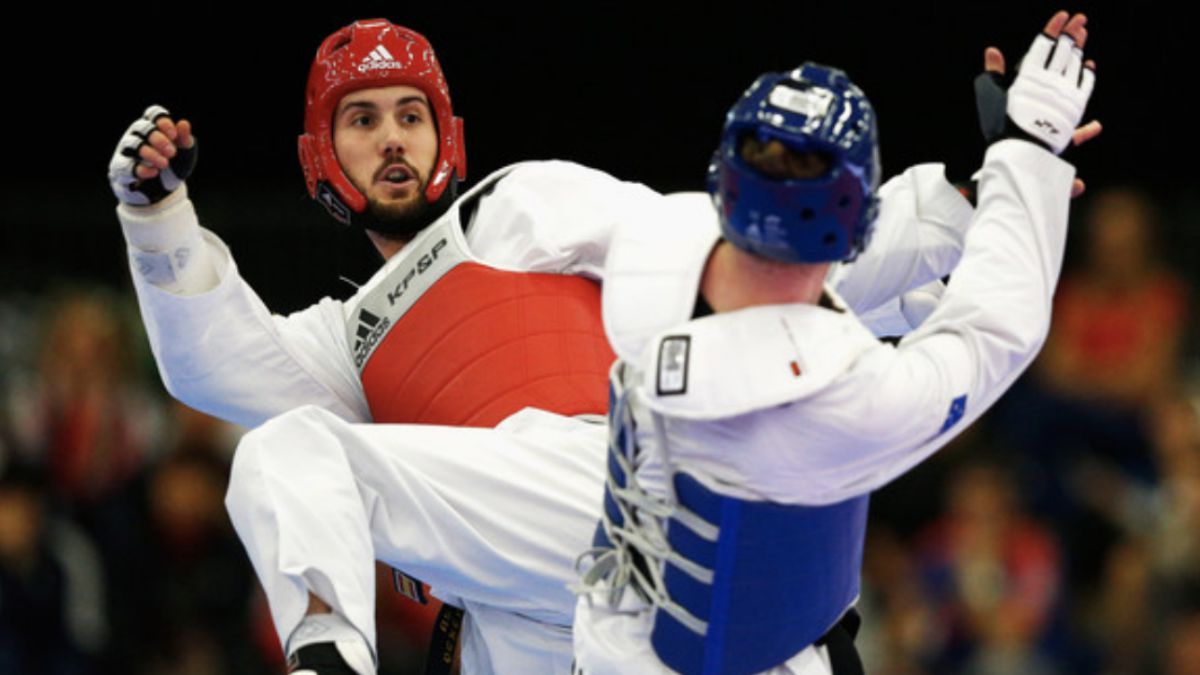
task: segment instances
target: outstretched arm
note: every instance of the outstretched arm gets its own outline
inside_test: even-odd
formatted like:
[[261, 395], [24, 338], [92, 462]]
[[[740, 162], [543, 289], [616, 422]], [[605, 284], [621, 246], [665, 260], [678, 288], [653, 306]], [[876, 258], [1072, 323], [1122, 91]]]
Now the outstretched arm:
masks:
[[[1055, 156], [1067, 148], [1083, 114], [1094, 83], [1094, 63], [1082, 59], [1086, 17], [1062, 12], [1050, 20], [1044, 32], [1035, 39], [1007, 98], [1008, 119], [1017, 127], [989, 148], [981, 174], [978, 213], [967, 238], [963, 258], [947, 288], [946, 295], [923, 326], [904, 340], [893, 355], [884, 354], [876, 365], [882, 367], [866, 404], [870, 407], [902, 411], [900, 416], [881, 415], [876, 420], [885, 426], [876, 430], [882, 438], [892, 438], [892, 450], [876, 454], [878, 474], [861, 477], [877, 487], [911, 467], [975, 420], [994, 403], [1036, 356], [1048, 332], [1052, 299], [1062, 262], [1074, 169]], [[1069, 130], [1066, 134], [1050, 132], [1050, 128]]]
[[[1073, 168], [1040, 142], [1006, 138], [991, 145], [980, 173], [979, 206], [965, 242], [963, 258], [938, 305], [922, 326], [894, 348], [858, 341], [847, 322], [815, 321], [812, 309], [758, 308], [774, 320], [759, 322], [753, 335], [744, 336], [740, 344], [755, 344], [755, 350], [735, 349], [725, 360], [740, 380], [755, 382], [755, 392], [769, 383], [795, 392], [745, 414], [703, 422], [705, 413], [731, 386], [704, 376], [699, 367], [704, 340], [694, 339], [686, 392], [663, 397], [649, 393], [649, 405], [669, 418], [692, 418], [722, 440], [720, 458], [691, 457], [709, 468], [711, 478], [723, 484], [753, 484], [757, 497], [786, 503], [829, 504], [878, 488], [921, 461], [985, 412], [1034, 358], [1044, 341], [1065, 244]], [[1065, 128], [1074, 129], [1090, 93], [1092, 78], [1080, 76], [1081, 59], [1070, 39], [1065, 15], [1056, 32], [1036, 40], [1028, 63], [1051, 63], [1057, 68], [1049, 74], [1051, 104], [1068, 109]], [[679, 444], [674, 451], [680, 462], [691, 452], [705, 453], [706, 443]], [[1043, 58], [1056, 44], [1077, 58], [1050, 62]], [[728, 453], [731, 441], [754, 452]], [[1019, 97], [1008, 104], [1021, 113]]]
[[[883, 186], [881, 214], [872, 246], [855, 262], [837, 266], [829, 279], [851, 308], [864, 317], [876, 334], [900, 335], [918, 327], [928, 314], [930, 296], [940, 297], [942, 286], [935, 280], [951, 274], [961, 255], [963, 238], [974, 211], [941, 174], [941, 164], [915, 166]], [[1008, 94], [1002, 83], [1006, 70], [1005, 58], [998, 48], [991, 46], [984, 50], [984, 71], [976, 80], [976, 98], [983, 136], [990, 144], [1007, 136], [1031, 137], [1009, 118], [1006, 107]], [[1067, 34], [1081, 50], [1087, 39], [1086, 18], [1081, 13], [1070, 19], [1064, 11], [1051, 19], [1044, 28], [1045, 35]], [[1093, 120], [1074, 129], [1069, 142], [1076, 147], [1096, 137], [1103, 131], [1099, 121]], [[1086, 187], [1078, 177], [1073, 180], [1071, 198], [1081, 195]], [[1095, 70], [1094, 60], [1082, 63], [1087, 73]]]

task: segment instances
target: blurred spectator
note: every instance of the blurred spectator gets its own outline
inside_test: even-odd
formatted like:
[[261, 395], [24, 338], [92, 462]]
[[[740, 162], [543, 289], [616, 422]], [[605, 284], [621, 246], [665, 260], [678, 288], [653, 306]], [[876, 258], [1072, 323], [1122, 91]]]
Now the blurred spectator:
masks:
[[1162, 482], [1147, 488], [1113, 470], [1096, 467], [1085, 473], [1087, 485], [1080, 490], [1089, 496], [1092, 507], [1120, 526], [1121, 538], [1106, 559], [1104, 579], [1088, 626], [1110, 672], [1147, 672], [1153, 670], [1159, 654], [1176, 653], [1185, 646], [1170, 644], [1173, 629], [1191, 635], [1186, 622], [1172, 628], [1164, 618], [1177, 616], [1181, 607], [1194, 612], [1197, 608], [1189, 606], [1200, 587], [1200, 422], [1190, 404], [1182, 398], [1165, 402], [1157, 408], [1153, 420], [1154, 456]]
[[934, 613], [933, 622], [944, 630], [940, 644], [931, 644], [933, 672], [1012, 673], [1032, 674], [1055, 671], [1051, 662], [1041, 648], [1053, 629], [1061, 591], [1059, 549], [1050, 532], [1026, 516], [1019, 505], [1012, 475], [998, 463], [972, 460], [953, 474], [946, 488], [947, 502], [944, 515], [927, 528], [918, 540], [917, 556], [920, 574]]
[[[139, 571], [140, 595], [131, 603], [134, 619], [129, 628], [148, 673], [227, 674], [262, 672], [251, 642], [250, 603], [254, 586], [250, 569], [224, 511], [223, 501], [229, 466], [215, 447], [196, 443], [204, 437], [220, 437], [219, 422], [207, 417], [190, 421], [193, 434], [203, 428], [201, 439], [193, 435], [181, 436], [182, 443], [148, 476], [147, 499], [149, 525], [142, 559], [125, 561]], [[199, 414], [177, 405], [178, 416], [200, 418]]]
[[1179, 612], [1170, 618], [1166, 630], [1162, 672], [1166, 675], [1200, 675], [1200, 605], [1194, 605], [1189, 610]]
[[161, 397], [151, 394], [136, 376], [130, 331], [122, 316], [122, 305], [106, 292], [94, 291], [67, 291], [42, 306], [41, 331], [35, 342], [34, 370], [10, 384], [8, 404], [16, 452], [45, 467], [55, 494], [67, 505], [85, 510], [115, 493], [138, 472], [162, 431]]
[[104, 628], [101, 597], [95, 568], [99, 560], [82, 537], [48, 511], [42, 482], [35, 471], [11, 462], [0, 477], [0, 673], [44, 673], [48, 675], [79, 675], [96, 672], [88, 655], [102, 644]]
[[1146, 194], [1130, 190], [1106, 190], [1091, 198], [1087, 213], [1085, 259], [1082, 269], [1063, 278], [1057, 293], [1053, 326], [1039, 363], [1039, 375], [1047, 388], [1064, 396], [1130, 412], [1145, 411], [1174, 387], [1187, 301], [1184, 282], [1162, 265], [1156, 248], [1157, 212]]
[[1200, 586], [1200, 481], [1200, 417], [1187, 400], [1179, 398], [1167, 402], [1158, 408], [1154, 428], [1155, 454], [1162, 482], [1159, 512], [1150, 517], [1155, 531], [1154, 564], [1157, 575], [1171, 585]]
[[999, 430], [1010, 435], [1017, 446], [1038, 457], [1063, 457], [1065, 453], [1081, 453], [1109, 461], [1144, 480], [1153, 480], [1147, 432], [1148, 416], [1179, 384], [1179, 358], [1187, 316], [1187, 287], [1180, 278], [1164, 266], [1156, 250], [1157, 211], [1147, 197], [1138, 191], [1111, 189], [1092, 196], [1086, 212], [1082, 266], [1063, 276], [1056, 294], [1054, 316], [1048, 340], [1034, 368], [1032, 382], [1027, 381], [1009, 397], [1001, 415], [1006, 420]]
[[1151, 585], [1149, 552], [1141, 540], [1135, 538], [1120, 541], [1112, 548], [1104, 563], [1103, 581], [1096, 599], [1087, 609], [1078, 613], [1085, 629], [1090, 632], [1106, 672], [1117, 673], [1147, 672], [1154, 655], [1154, 635], [1158, 620], [1153, 611], [1150, 600]]
[[[1149, 439], [1150, 415], [1179, 384], [1178, 371], [1182, 337], [1186, 328], [1187, 294], [1185, 283], [1163, 265], [1156, 249], [1157, 212], [1149, 198], [1138, 191], [1113, 189], [1093, 196], [1086, 212], [1083, 266], [1063, 277], [1056, 295], [1053, 323], [1044, 349], [1034, 369], [1035, 380], [1042, 391], [1022, 409], [1023, 446], [1033, 453], [1073, 461], [1081, 455], [1113, 464], [1123, 472], [1149, 483], [1155, 479]], [[1069, 475], [1073, 468], [1068, 462], [1052, 465], [1062, 475]]]
[[923, 664], [931, 660], [936, 647], [945, 641], [931, 603], [926, 600], [916, 566], [916, 561], [909, 548], [896, 535], [890, 527], [873, 522], [869, 528], [864, 558], [862, 587], [858, 608], [864, 619], [855, 642], [867, 672], [876, 675], [920, 675], [925, 672]]

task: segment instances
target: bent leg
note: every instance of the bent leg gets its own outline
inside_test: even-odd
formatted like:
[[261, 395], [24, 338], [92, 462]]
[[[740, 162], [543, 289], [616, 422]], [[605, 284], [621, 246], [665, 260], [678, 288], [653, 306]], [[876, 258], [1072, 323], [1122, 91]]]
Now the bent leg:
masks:
[[574, 580], [574, 558], [587, 548], [601, 509], [605, 427], [531, 410], [514, 415], [494, 430], [402, 425], [353, 425], [317, 408], [303, 408], [273, 420], [247, 436], [238, 450], [227, 504], [267, 593], [282, 641], [303, 617], [309, 588], [357, 627], [374, 647], [374, 591], [371, 561], [377, 558], [429, 583], [440, 597], [457, 604], [487, 606], [560, 628], [570, 624], [575, 599], [565, 586]]
[[308, 406], [277, 416], [244, 436], [235, 454], [225, 506], [265, 591], [281, 645], [288, 651], [288, 639], [308, 610], [310, 590], [359, 630], [374, 653], [376, 641], [374, 620], [375, 583], [371, 537], [357, 483], [339, 441], [329, 429], [325, 411]]

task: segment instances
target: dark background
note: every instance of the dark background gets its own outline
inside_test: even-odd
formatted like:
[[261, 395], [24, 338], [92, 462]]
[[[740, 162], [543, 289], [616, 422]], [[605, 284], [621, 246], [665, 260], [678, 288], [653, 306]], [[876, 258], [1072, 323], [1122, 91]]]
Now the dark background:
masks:
[[[674, 9], [649, 3], [599, 3], [570, 6], [442, 4], [357, 4], [349, 11], [331, 4], [316, 13], [227, 6], [174, 8], [114, 5], [108, 14], [10, 21], [2, 54], [7, 65], [6, 148], [0, 204], [0, 290], [42, 291], [63, 281], [127, 286], [123, 247], [104, 173], [112, 150], [125, 127], [152, 102], [193, 120], [200, 143], [200, 164], [189, 185], [203, 223], [229, 242], [244, 274], [277, 312], [303, 307], [322, 294], [348, 295], [339, 275], [363, 282], [377, 263], [360, 234], [340, 231], [306, 196], [294, 146], [303, 116], [303, 88], [310, 60], [322, 37], [357, 17], [384, 16], [423, 32], [435, 46], [452, 89], [456, 113], [465, 118], [470, 182], [512, 161], [543, 158], [568, 158], [662, 190], [698, 189], [725, 110], [760, 71], [789, 69], [807, 58], [841, 67], [870, 95], [879, 113], [885, 176], [920, 161], [947, 161], [954, 176], [966, 176], [982, 155], [970, 88], [985, 45], [996, 44], [1014, 63], [1056, 6], [1045, 3], [901, 3], [879, 10], [860, 3], [691, 3]], [[1133, 183], [1152, 190], [1166, 212], [1166, 247], [1175, 265], [1190, 274], [1195, 264], [1195, 105], [1185, 101], [1195, 90], [1190, 48], [1192, 18], [1135, 3], [1088, 3], [1091, 37], [1086, 51], [1098, 62], [1098, 83], [1089, 114], [1102, 120], [1107, 130], [1097, 141], [1068, 155], [1091, 186]]]

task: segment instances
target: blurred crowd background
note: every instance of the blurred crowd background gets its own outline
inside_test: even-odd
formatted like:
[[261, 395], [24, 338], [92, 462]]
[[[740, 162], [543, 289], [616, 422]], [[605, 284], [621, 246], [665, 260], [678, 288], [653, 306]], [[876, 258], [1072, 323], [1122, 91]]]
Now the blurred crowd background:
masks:
[[[356, 16], [337, 12], [298, 18], [294, 30], [271, 33], [273, 15], [208, 11], [186, 16], [150, 10], [135, 27], [170, 27], [153, 47], [171, 54], [92, 79], [83, 54], [111, 54], [109, 38], [130, 28], [115, 17], [61, 27], [66, 49], [39, 54], [40, 67], [81, 80], [72, 97], [28, 68], [14, 74], [26, 117], [65, 101], [69, 123], [51, 133], [18, 134], [4, 176], [0, 234], [0, 675], [281, 673], [284, 667], [263, 600], [222, 504], [232, 452], [242, 431], [170, 400], [159, 382], [137, 313], [104, 170], [116, 139], [145, 105], [158, 101], [193, 119], [203, 150], [191, 190], [202, 218], [231, 245], [243, 273], [275, 312], [293, 311], [326, 294], [347, 297], [378, 263], [359, 233], [339, 231], [308, 201], [294, 157], [307, 64], [321, 37]], [[1156, 10], [1100, 6], [1089, 12], [1100, 75], [1093, 111], [1108, 127], [1099, 140], [1071, 155], [1090, 190], [1073, 205], [1071, 241], [1049, 339], [1038, 361], [996, 408], [952, 445], [874, 497], [863, 581], [861, 651], [871, 673], [1200, 673], [1200, 355], [1196, 301], [1200, 209], [1193, 155], [1175, 99], [1186, 16], [1167, 22]], [[602, 3], [589, 10], [517, 10], [466, 19], [443, 10], [364, 8], [357, 15], [385, 15], [425, 32], [437, 47], [466, 127], [472, 179], [517, 159], [570, 158], [665, 191], [702, 188], [703, 168], [725, 108], [757, 73], [810, 58], [845, 67], [879, 109], [887, 174], [919, 161], [944, 160], [953, 179], [967, 176], [982, 152], [969, 91], [983, 45], [999, 44], [1013, 61], [1051, 11], [1040, 4], [988, 3], [857, 13], [851, 9], [709, 11], [684, 33], [675, 15]], [[380, 569], [381, 674], [417, 673], [424, 654], [412, 627], [423, 610], [392, 591]]]

